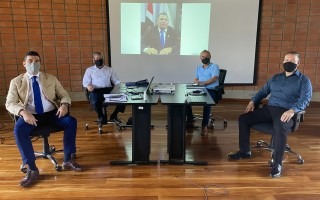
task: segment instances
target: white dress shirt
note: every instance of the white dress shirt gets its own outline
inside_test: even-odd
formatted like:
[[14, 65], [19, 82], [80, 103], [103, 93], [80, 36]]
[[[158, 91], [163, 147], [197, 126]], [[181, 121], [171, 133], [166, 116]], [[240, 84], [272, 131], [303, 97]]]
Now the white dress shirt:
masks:
[[88, 85], [92, 84], [94, 88], [99, 88], [112, 87], [112, 83], [115, 85], [119, 84], [121, 82], [118, 78], [115, 72], [112, 68], [108, 66], [104, 66], [104, 67], [100, 69], [94, 65], [86, 69], [83, 79], [83, 87], [87, 87]]

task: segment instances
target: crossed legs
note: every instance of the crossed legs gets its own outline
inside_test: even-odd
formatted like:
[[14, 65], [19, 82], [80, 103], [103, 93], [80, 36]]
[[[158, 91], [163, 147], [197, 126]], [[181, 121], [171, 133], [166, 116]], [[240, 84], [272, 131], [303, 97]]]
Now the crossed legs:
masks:
[[242, 158], [251, 158], [250, 143], [250, 129], [253, 124], [264, 122], [272, 122], [274, 130], [273, 140], [274, 150], [273, 154], [274, 164], [273, 166], [279, 168], [276, 174], [281, 175], [281, 169], [283, 157], [284, 156], [285, 146], [287, 142], [287, 135], [290, 131], [294, 121], [290, 120], [289, 122], [283, 122], [280, 120], [281, 116], [287, 109], [279, 107], [273, 106], [265, 106], [262, 108], [257, 109], [252, 112], [245, 113], [239, 116], [239, 145], [240, 151], [234, 154], [228, 154], [229, 158], [236, 160]]

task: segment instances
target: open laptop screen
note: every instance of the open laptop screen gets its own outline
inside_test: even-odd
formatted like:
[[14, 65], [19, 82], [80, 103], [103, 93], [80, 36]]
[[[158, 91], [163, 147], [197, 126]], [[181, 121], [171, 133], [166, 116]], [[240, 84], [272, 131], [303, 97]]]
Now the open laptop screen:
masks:
[[146, 93], [148, 94], [152, 94], [152, 90], [151, 86], [154, 78], [154, 76], [153, 76], [150, 81], [147, 88], [146, 89]]

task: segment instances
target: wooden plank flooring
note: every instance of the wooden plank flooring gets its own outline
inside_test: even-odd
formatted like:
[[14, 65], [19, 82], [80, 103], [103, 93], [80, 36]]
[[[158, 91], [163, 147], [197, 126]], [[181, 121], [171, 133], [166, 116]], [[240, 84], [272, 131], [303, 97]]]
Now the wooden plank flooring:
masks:
[[[131, 153], [132, 141], [130, 128], [120, 131], [115, 126], [111, 125], [104, 127], [104, 134], [98, 134], [96, 125], [93, 121], [97, 117], [86, 102], [76, 102], [72, 108], [72, 115], [78, 119], [77, 154], [77, 162], [84, 166], [85, 171], [79, 173], [67, 171], [59, 172], [55, 171], [50, 161], [41, 159], [37, 160], [37, 164], [40, 170], [40, 179], [32, 188], [20, 188], [18, 184], [23, 175], [19, 170], [21, 159], [14, 141], [12, 130], [13, 125], [4, 108], [0, 108], [0, 136], [5, 139], [3, 144], [0, 144], [0, 199], [109, 199], [126, 200], [141, 199], [145, 200], [228, 199], [268, 199], [272, 200], [299, 199], [320, 199], [320, 123], [319, 103], [312, 103], [308, 110], [304, 121], [297, 132], [289, 136], [289, 143], [293, 149], [302, 154], [305, 161], [303, 165], [296, 164], [296, 159], [290, 155], [285, 157], [283, 176], [277, 179], [273, 179], [268, 176], [269, 170], [267, 163], [270, 156], [268, 152], [258, 151], [253, 151], [253, 158], [248, 160], [228, 161], [226, 156], [229, 152], [238, 150], [238, 130], [237, 119], [239, 115], [245, 108], [247, 101], [226, 100], [213, 108], [215, 115], [224, 116], [228, 121], [228, 127], [224, 130], [222, 120], [216, 122], [216, 129], [210, 130], [208, 136], [200, 137], [200, 130], [188, 130], [186, 138], [187, 152], [187, 160], [206, 160], [210, 164], [203, 166], [181, 165], [177, 166], [160, 164], [147, 166], [112, 166], [108, 164], [112, 160], [131, 160]], [[152, 107], [152, 123], [155, 127], [152, 132], [150, 160], [158, 160], [167, 159], [166, 107], [159, 105]], [[50, 136], [49, 141], [59, 149], [62, 145], [62, 133], [57, 133]], [[269, 135], [254, 132], [251, 137], [252, 145], [259, 139], [269, 140]], [[131, 108], [127, 107], [126, 113], [119, 115], [124, 121], [131, 115]], [[34, 148], [41, 150], [42, 145], [40, 140], [34, 142]], [[57, 160], [62, 163], [63, 154], [56, 154]], [[201, 107], [196, 107], [195, 112], [201, 113]], [[84, 129], [86, 123], [89, 123], [89, 130]], [[112, 110], [113, 106], [107, 109]]]

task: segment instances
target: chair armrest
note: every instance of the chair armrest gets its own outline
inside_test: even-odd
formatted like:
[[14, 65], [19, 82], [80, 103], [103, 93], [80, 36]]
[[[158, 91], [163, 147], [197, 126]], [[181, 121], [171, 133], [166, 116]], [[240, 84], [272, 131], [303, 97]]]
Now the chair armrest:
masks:
[[295, 113], [292, 119], [293, 119], [293, 123], [292, 132], [297, 130], [300, 124], [300, 122], [303, 122], [304, 118], [305, 111], [303, 110], [304, 111], [300, 111], [296, 113]]
[[12, 113], [8, 112], [8, 114], [10, 117], [14, 122], [15, 124], [16, 122], [19, 117], [19, 116], [16, 115]]
[[303, 110], [304, 111], [300, 111], [294, 114], [297, 115], [297, 120], [298, 118], [300, 122], [303, 122], [304, 118], [305, 111]]
[[88, 102], [89, 100], [89, 92], [87, 88], [83, 88], [85, 89], [85, 95]]

